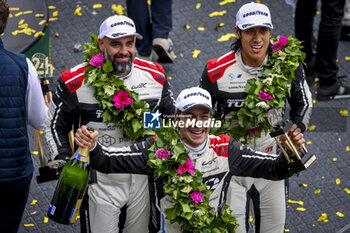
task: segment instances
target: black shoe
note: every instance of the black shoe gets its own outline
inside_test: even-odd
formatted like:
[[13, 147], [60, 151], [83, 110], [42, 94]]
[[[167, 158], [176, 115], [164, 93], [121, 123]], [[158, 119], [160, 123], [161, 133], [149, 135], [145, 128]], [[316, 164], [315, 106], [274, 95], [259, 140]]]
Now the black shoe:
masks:
[[344, 78], [346, 78], [346, 76], [343, 76], [338, 78], [337, 82], [332, 85], [328, 87], [319, 86], [317, 95], [317, 99], [321, 101], [324, 101], [336, 99], [341, 99], [350, 98], [350, 87], [348, 86], [346, 86]]
[[350, 26], [342, 26], [341, 33], [341, 35], [340, 40], [343, 41], [350, 41]]

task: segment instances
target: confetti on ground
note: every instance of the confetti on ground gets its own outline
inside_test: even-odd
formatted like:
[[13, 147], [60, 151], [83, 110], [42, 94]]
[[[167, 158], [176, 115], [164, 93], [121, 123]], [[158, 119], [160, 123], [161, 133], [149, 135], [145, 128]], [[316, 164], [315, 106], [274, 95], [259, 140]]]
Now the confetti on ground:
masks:
[[350, 190], [348, 188], [344, 188], [344, 191], [348, 194], [350, 194]]
[[50, 5], [49, 7], [48, 5], [48, 9], [56, 9], [56, 6], [54, 6]]
[[234, 37], [236, 37], [234, 33], [228, 33], [224, 35], [223, 35], [218, 39], [217, 40], [218, 42], [222, 42], [227, 41], [231, 38]]
[[302, 207], [299, 207], [295, 209], [298, 211], [306, 211], [306, 209]]
[[315, 104], [316, 102], [316, 100], [312, 100], [312, 103]]
[[31, 10], [29, 11], [24, 11], [23, 14], [30, 14], [34, 12]]
[[121, 5], [119, 4], [120, 5], [113, 4], [112, 6], [112, 10], [113, 10], [119, 15], [123, 15], [124, 13], [125, 8]]
[[299, 184], [300, 187], [308, 187], [308, 184], [300, 183], [302, 184]]
[[349, 146], [347, 146], [346, 149], [347, 152], [349, 152], [350, 150]]
[[337, 162], [337, 158], [335, 157], [331, 160], [335, 162], [336, 160]]
[[320, 178], [324, 179], [326, 177], [323, 176]]
[[[59, 19], [56, 17], [52, 18], [49, 18], [49, 21], [55, 21]], [[80, 15], [81, 15], [81, 14], [80, 13]]]
[[344, 109], [345, 110], [339, 110], [340, 115], [344, 117], [348, 117], [348, 110]]
[[336, 63], [339, 63], [339, 59], [336, 59]]
[[44, 14], [35, 14], [35, 17], [42, 18], [44, 17]]
[[77, 7], [74, 12], [74, 16], [75, 15], [81, 16], [82, 15], [81, 10], [82, 8], [81, 7]]
[[94, 9], [101, 8], [102, 8], [102, 4], [94, 4], [93, 7]]
[[237, 1], [235, 0], [225, 0], [223, 1], [222, 1], [218, 4], [220, 5], [224, 5], [229, 3], [233, 3]]
[[319, 216], [318, 221], [321, 221], [328, 222], [328, 215], [326, 213], [322, 213], [320, 217]]
[[185, 25], [185, 27], [188, 31], [191, 27], [190, 25]]
[[253, 216], [250, 216], [249, 219], [250, 222], [253, 222], [254, 221]]
[[210, 14], [209, 13], [209, 17], [220, 16], [222, 16], [228, 12], [225, 10], [224, 10], [222, 11], [218, 12], [220, 11], [215, 11]]
[[9, 8], [10, 11], [18, 11], [20, 9], [18, 8]]
[[24, 227], [33, 227], [35, 225], [33, 224], [24, 224]]
[[200, 31], [204, 31], [206, 29], [203, 27], [198, 27], [197, 30]]
[[38, 25], [42, 25], [46, 23], [46, 20], [41, 20], [38, 24]]
[[310, 131], [314, 131], [316, 129], [316, 125], [312, 125], [308, 127], [309, 132]]
[[37, 211], [33, 211], [32, 213], [31, 211], [31, 215], [33, 215], [37, 214]]
[[167, 78], [168, 80], [172, 80], [172, 77], [168, 76]]
[[37, 200], [33, 200], [30, 205], [35, 205], [37, 202]]
[[314, 194], [318, 194], [322, 191], [320, 189], [316, 189], [314, 192]]
[[196, 9], [199, 9], [201, 7], [201, 3], [197, 3], [196, 5]]
[[18, 24], [19, 24], [19, 25], [24, 23], [24, 19], [21, 19]]
[[338, 211], [336, 214], [336, 215], [340, 217], [344, 217], [344, 213], [343, 215], [342, 213]]
[[44, 134], [44, 131], [39, 131], [40, 134]]
[[222, 21], [220, 24], [219, 22], [219, 25], [217, 26], [222, 27], [225, 25]]
[[55, 33], [55, 37], [59, 37], [59, 33]]
[[341, 182], [339, 178], [336, 179], [336, 183], [338, 186]]
[[54, 11], [52, 15], [54, 17], [58, 16], [58, 11]]
[[30, 153], [36, 155], [40, 152], [37, 151], [33, 151]]
[[196, 49], [193, 51], [192, 50], [193, 58], [197, 58], [201, 51]]
[[23, 12], [19, 12], [15, 14], [15, 17], [17, 17], [23, 14]]
[[304, 204], [304, 202], [302, 201], [300, 201], [288, 200], [288, 203], [297, 204], [301, 206], [305, 205]]
[[34, 35], [34, 37], [44, 36], [46, 34], [41, 31], [40, 32], [36, 32]]
[[48, 217], [44, 217], [44, 221], [42, 222], [47, 223], [48, 223], [49, 220]]
[[350, 60], [350, 56], [346, 56], [345, 59], [347, 61], [349, 61]]
[[290, 230], [288, 229], [283, 230], [286, 232], [290, 232]]
[[305, 143], [308, 145], [312, 144], [312, 140], [310, 140]]

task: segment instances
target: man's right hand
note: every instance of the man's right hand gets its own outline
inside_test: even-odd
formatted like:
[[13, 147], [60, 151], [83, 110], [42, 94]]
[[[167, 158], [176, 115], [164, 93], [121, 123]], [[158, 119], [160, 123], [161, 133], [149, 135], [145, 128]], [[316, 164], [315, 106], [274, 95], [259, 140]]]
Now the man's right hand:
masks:
[[85, 147], [90, 146], [88, 147], [93, 148], [97, 145], [96, 144], [98, 137], [98, 131], [96, 131], [90, 132], [85, 125], [84, 125], [80, 127], [75, 134], [74, 140], [76, 144], [80, 147]]

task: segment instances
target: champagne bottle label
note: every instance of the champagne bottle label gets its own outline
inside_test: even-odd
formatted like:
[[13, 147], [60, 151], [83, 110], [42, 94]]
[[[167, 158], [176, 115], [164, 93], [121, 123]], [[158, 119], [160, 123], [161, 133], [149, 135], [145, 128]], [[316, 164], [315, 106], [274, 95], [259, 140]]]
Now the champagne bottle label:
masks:
[[72, 159], [74, 159], [74, 158], [82, 162], [86, 165], [90, 163], [89, 159], [90, 158], [86, 156], [78, 153], [78, 151], [77, 151], [73, 154]]
[[53, 204], [50, 204], [48, 212], [52, 215], [54, 215], [56, 208]]

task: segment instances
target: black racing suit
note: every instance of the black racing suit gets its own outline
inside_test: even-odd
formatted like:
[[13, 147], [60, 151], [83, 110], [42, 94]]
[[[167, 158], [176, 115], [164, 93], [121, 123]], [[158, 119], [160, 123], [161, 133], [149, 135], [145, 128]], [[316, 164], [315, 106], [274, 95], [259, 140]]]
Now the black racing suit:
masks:
[[[135, 141], [123, 137], [121, 129], [115, 127], [113, 123], [107, 125], [102, 122], [102, 112], [94, 95], [95, 88], [83, 83], [84, 77], [84, 70], [88, 64], [84, 63], [62, 73], [58, 83], [58, 88], [54, 95], [49, 109], [45, 133], [48, 146], [50, 150], [52, 159], [63, 159], [71, 156], [72, 152], [70, 146], [68, 138], [68, 133], [73, 129], [74, 133], [81, 125], [86, 125], [100, 132], [98, 141], [103, 145], [108, 146], [119, 147], [132, 145]], [[97, 172], [97, 184], [90, 186], [88, 190], [89, 198], [89, 207], [90, 225], [93, 232], [118, 232], [118, 225], [120, 210], [123, 206], [127, 206], [127, 212], [124, 232], [140, 232], [140, 229], [147, 229], [149, 216], [149, 201], [147, 176], [124, 174], [118, 174], [108, 175]], [[162, 67], [156, 63], [150, 62], [135, 58], [131, 72], [127, 76], [121, 77], [116, 77], [124, 80], [124, 84], [127, 88], [136, 92], [139, 94], [139, 99], [147, 102], [151, 111], [159, 110], [161, 113], [171, 115], [174, 111], [174, 100], [167, 80]], [[140, 201], [145, 203], [142, 205], [136, 205]]]
[[[210, 206], [218, 213], [222, 211], [225, 204], [229, 204], [234, 216], [236, 216], [235, 207], [237, 203], [232, 199], [232, 195], [235, 190], [230, 188], [233, 183], [247, 190], [251, 187], [246, 182], [244, 177], [260, 177], [275, 180], [280, 180], [288, 177], [287, 162], [283, 155], [278, 157], [263, 153], [257, 152], [237, 142], [233, 139], [226, 135], [222, 135], [218, 136], [210, 135], [203, 150], [197, 152], [189, 151], [189, 157], [194, 164], [196, 169], [200, 171], [203, 175], [203, 181], [212, 192], [209, 201]], [[149, 152], [149, 148], [153, 145], [154, 139], [150, 138], [143, 142], [135, 144], [129, 147], [120, 148], [106, 147], [102, 146], [98, 143], [96, 147], [90, 152], [90, 161], [93, 168], [105, 173], [125, 173], [146, 174], [149, 176], [150, 186], [151, 209], [150, 232], [161, 232], [172, 233], [181, 232], [178, 224], [171, 224], [165, 217], [165, 209], [172, 207], [171, 197], [164, 195], [163, 188], [164, 182], [161, 180], [154, 181], [153, 170], [147, 164]]]
[[[213, 106], [216, 106], [216, 110], [220, 118], [230, 118], [232, 114], [242, 108], [244, 105], [247, 94], [245, 91], [246, 84], [249, 79], [255, 78], [263, 72], [262, 67], [249, 67], [244, 65], [239, 50], [236, 54], [231, 51], [220, 58], [209, 60], [203, 72], [202, 77], [199, 85], [211, 93]], [[268, 180], [247, 178], [247, 182], [253, 183], [250, 193], [253, 199], [255, 213], [255, 232], [272, 233], [279, 233], [284, 231], [285, 217], [285, 192], [284, 181], [272, 181]], [[295, 77], [291, 84], [290, 91], [291, 95], [288, 100], [290, 107], [289, 115], [292, 122], [298, 125], [301, 130], [304, 131], [309, 121], [311, 115], [312, 101], [310, 90], [306, 82], [302, 65], [301, 65], [294, 71]], [[264, 152], [276, 155], [277, 146], [275, 140], [263, 132], [260, 138], [253, 138], [249, 146], [255, 150]], [[241, 212], [238, 221], [240, 225], [236, 232], [246, 232], [247, 224], [243, 224], [249, 219], [249, 211], [246, 211], [245, 205], [247, 197], [245, 190], [236, 187], [235, 195], [237, 203], [243, 203], [236, 210]], [[266, 56], [264, 63], [268, 62]]]

